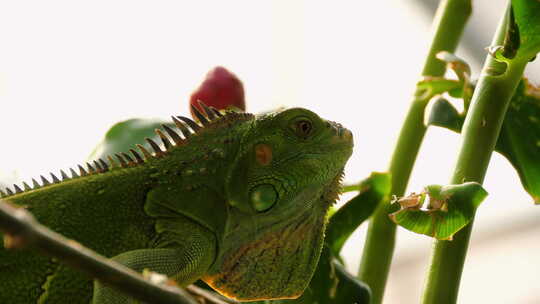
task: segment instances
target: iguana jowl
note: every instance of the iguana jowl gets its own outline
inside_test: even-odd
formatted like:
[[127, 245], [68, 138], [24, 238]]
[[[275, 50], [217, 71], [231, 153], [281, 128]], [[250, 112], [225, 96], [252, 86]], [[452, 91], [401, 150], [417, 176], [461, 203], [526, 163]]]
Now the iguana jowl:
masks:
[[[26, 184], [0, 193], [3, 199], [29, 210], [44, 225], [102, 254], [139, 271], [147, 268], [170, 276], [183, 286], [200, 278], [224, 295], [243, 301], [297, 297], [303, 292], [315, 270], [323, 241], [327, 209], [337, 198], [344, 165], [352, 153], [352, 133], [340, 125], [323, 119], [307, 109], [295, 108], [256, 117], [245, 113], [222, 113], [203, 105], [204, 111], [195, 111], [202, 126], [185, 117], [173, 117], [180, 133], [164, 125], [164, 131], [157, 131], [163, 142], [164, 149], [151, 140], [152, 152], [138, 144], [139, 152], [121, 153], [107, 161], [99, 160], [84, 168], [79, 165], [79, 174], [71, 170], [72, 178], [61, 170], [62, 181], [53, 175], [53, 183], [42, 177], [42, 185], [33, 179], [33, 188]], [[88, 303], [94, 296], [94, 303], [125, 303], [125, 296], [97, 283], [53, 259], [31, 253], [0, 249], [0, 303]]]

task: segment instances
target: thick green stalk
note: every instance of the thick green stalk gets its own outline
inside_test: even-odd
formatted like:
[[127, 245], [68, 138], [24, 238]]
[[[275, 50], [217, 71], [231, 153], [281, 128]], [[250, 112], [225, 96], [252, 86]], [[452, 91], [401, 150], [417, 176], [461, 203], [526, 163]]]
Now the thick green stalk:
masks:
[[[374, 214], [369, 226], [365, 245], [360, 265], [359, 278], [368, 284], [372, 290], [374, 304], [381, 303], [392, 258], [395, 241], [396, 227], [388, 218], [387, 208], [388, 204], [382, 204]], [[423, 122], [425, 107], [429, 99], [422, 96], [424, 92], [417, 91], [402, 128], [390, 163], [389, 170], [392, 175], [392, 193], [399, 196], [404, 194], [416, 157], [425, 134], [426, 128]], [[472, 9], [471, 0], [447, 0], [441, 2], [435, 18], [434, 25], [435, 31], [429, 53], [422, 72], [423, 76], [442, 76], [445, 71], [445, 64], [434, 57], [440, 51], [454, 52]]]
[[[470, 181], [482, 182], [484, 178], [492, 152], [496, 143], [510, 100], [522, 76], [527, 61], [513, 61], [502, 75], [495, 75], [505, 65], [496, 61], [492, 57], [488, 56], [472, 99], [470, 109], [463, 127], [461, 147], [457, 163], [451, 180], [452, 184]], [[423, 304], [433, 304], [456, 303], [460, 280], [473, 223], [472, 222], [455, 235], [453, 241], [435, 241], [429, 270], [423, 297]], [[504, 17], [494, 38], [493, 45], [503, 45], [506, 24]]]

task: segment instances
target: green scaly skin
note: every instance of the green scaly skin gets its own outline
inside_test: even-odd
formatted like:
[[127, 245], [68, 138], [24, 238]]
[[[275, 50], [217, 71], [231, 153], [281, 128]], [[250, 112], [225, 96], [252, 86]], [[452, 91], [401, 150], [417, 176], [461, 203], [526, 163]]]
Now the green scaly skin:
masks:
[[[205, 107], [202, 129], [194, 126], [187, 138], [176, 137], [176, 145], [165, 143], [166, 149], [145, 153], [146, 159], [123, 155], [121, 167], [110, 158], [108, 166], [94, 166], [88, 175], [70, 178], [48, 185], [36, 186], [18, 193], [3, 195], [2, 199], [29, 210], [41, 223], [95, 251], [138, 271], [147, 268], [174, 278], [181, 287], [202, 279], [225, 296], [242, 301], [295, 298], [302, 294], [315, 270], [322, 246], [328, 208], [336, 200], [344, 166], [352, 152], [352, 133], [338, 124], [324, 120], [309, 110], [296, 108], [257, 117], [250, 114], [230, 113], [218, 116], [216, 111]], [[90, 303], [126, 303], [129, 298], [84, 276], [53, 259], [28, 252], [0, 249], [0, 303]]]

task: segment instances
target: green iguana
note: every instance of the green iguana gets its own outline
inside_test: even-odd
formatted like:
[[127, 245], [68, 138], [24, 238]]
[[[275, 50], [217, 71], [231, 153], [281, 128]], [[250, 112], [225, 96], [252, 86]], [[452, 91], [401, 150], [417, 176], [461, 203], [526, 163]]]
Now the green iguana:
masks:
[[[225, 296], [242, 301], [299, 297], [307, 286], [317, 265], [323, 242], [327, 209], [337, 199], [344, 166], [352, 152], [353, 141], [351, 132], [339, 124], [325, 120], [309, 110], [296, 108], [259, 116], [243, 113], [223, 113], [201, 104], [203, 110], [194, 112], [201, 124], [182, 116], [172, 117], [180, 132], [164, 125], [162, 130], [156, 130], [163, 143], [162, 148], [153, 140], [147, 139], [154, 151], [136, 145], [141, 152], [119, 153], [105, 161], [101, 159], [87, 165], [87, 169], [79, 165], [80, 174], [71, 169], [71, 177], [61, 170], [62, 181], [51, 173], [52, 182], [41, 176], [41, 184], [34, 179], [32, 188], [26, 183], [0, 192], [2, 199], [29, 210], [41, 223], [95, 251], [140, 272], [146, 269], [165, 274], [182, 286], [201, 279]], [[130, 300], [126, 296], [96, 282], [54, 259], [29, 252], [8, 250], [0, 248], [0, 303], [89, 303], [93, 297], [94, 303], [124, 303]]]

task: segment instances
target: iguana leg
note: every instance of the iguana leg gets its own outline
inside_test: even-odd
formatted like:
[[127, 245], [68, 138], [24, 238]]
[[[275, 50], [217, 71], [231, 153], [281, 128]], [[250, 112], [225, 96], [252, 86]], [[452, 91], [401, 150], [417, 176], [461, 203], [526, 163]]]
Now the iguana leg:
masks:
[[[191, 242], [187, 243], [177, 243], [176, 247], [169, 243], [167, 248], [142, 249], [126, 252], [112, 258], [113, 260], [122, 264], [140, 273], [145, 269], [166, 275], [177, 282], [181, 287], [189, 284], [201, 277], [211, 265], [214, 260], [215, 254], [215, 243], [213, 239], [191, 235], [189, 238]], [[96, 281], [94, 285], [94, 289], [93, 304], [108, 304], [131, 303], [133, 299], [115, 290]]]

